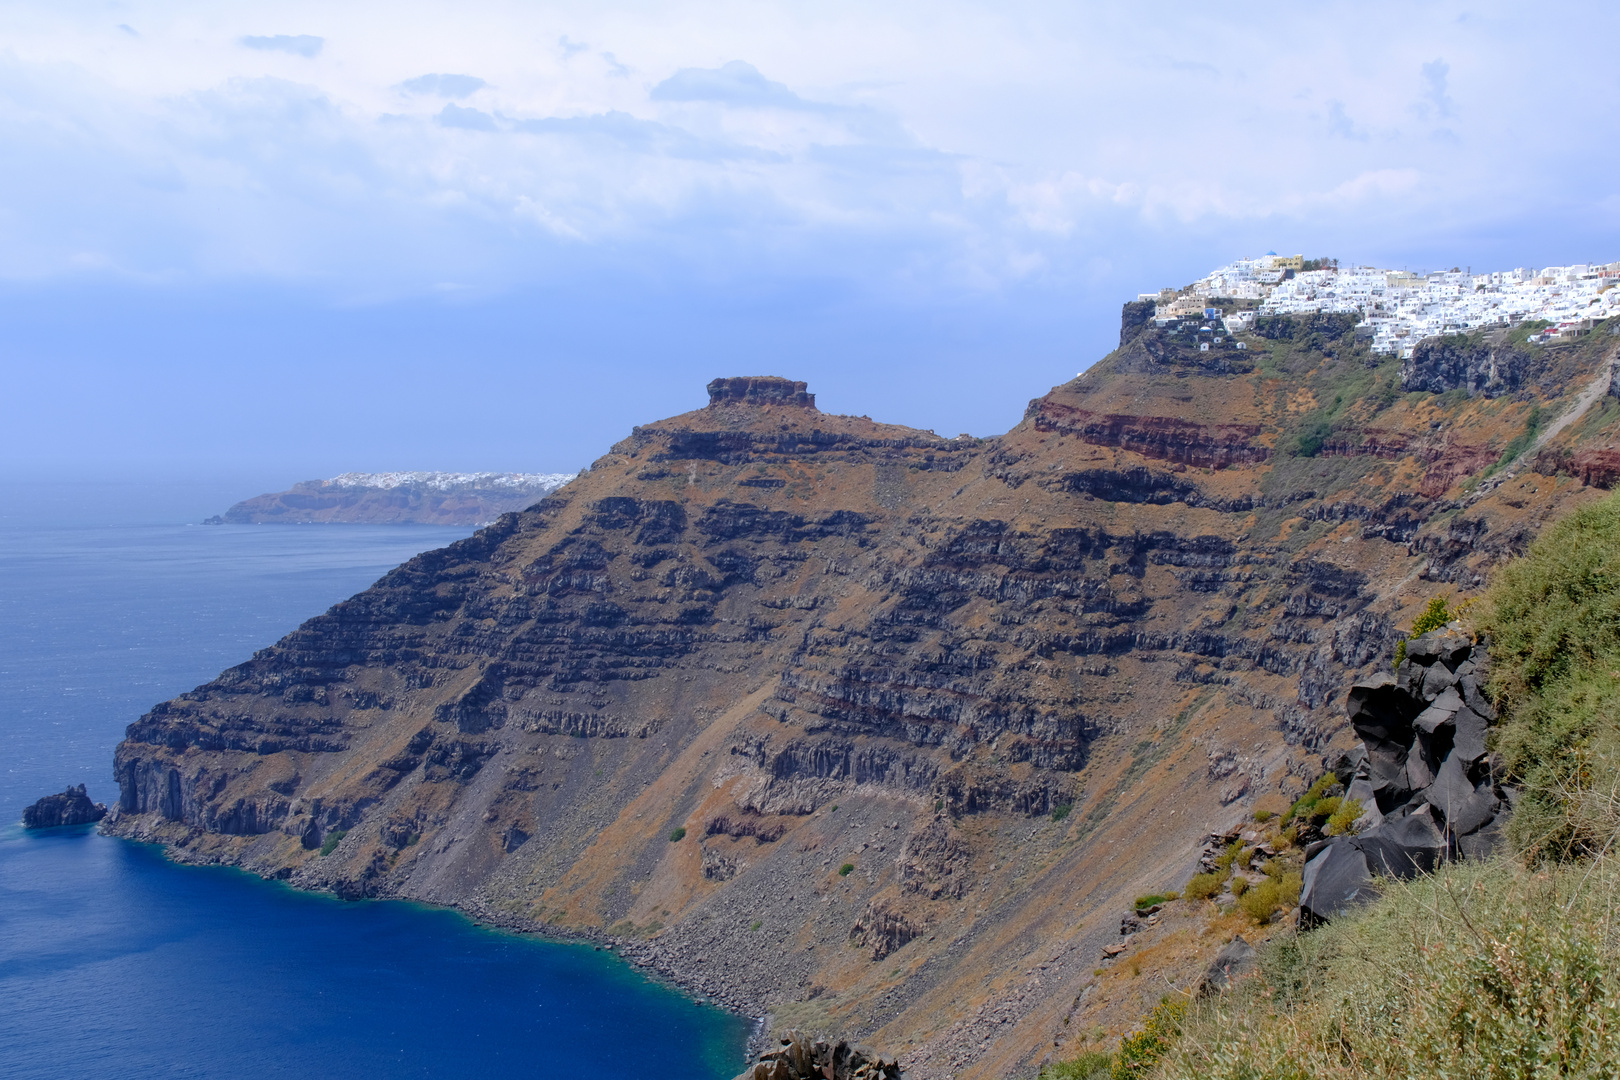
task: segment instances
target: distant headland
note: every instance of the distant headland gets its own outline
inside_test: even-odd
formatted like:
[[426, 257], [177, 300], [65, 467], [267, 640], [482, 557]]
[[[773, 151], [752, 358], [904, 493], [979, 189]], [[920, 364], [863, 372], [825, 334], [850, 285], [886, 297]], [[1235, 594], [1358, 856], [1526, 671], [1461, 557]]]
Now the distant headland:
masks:
[[364, 473], [350, 472], [329, 479], [302, 481], [287, 491], [265, 494], [237, 503], [222, 514], [207, 519], [203, 524], [425, 524], [474, 526], [490, 522], [504, 513], [523, 510], [574, 478], [572, 474], [408, 472]]

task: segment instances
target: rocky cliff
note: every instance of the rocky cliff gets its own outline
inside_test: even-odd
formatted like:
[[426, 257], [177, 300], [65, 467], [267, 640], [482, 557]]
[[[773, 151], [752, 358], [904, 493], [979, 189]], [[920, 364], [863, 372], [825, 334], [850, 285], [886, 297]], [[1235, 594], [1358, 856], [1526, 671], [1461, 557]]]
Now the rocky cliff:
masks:
[[1418, 390], [1402, 390], [1401, 363], [1372, 356], [1343, 319], [1270, 320], [1254, 334], [1202, 349], [1194, 329], [1158, 328], [1127, 307], [1119, 351], [1031, 404], [1022, 423], [997, 439], [955, 438], [818, 411], [805, 385], [774, 378], [716, 379], [707, 408], [640, 427], [562, 490], [450, 547], [420, 556], [247, 661], [132, 723], [115, 759], [121, 795], [108, 829], [166, 843], [182, 859], [226, 862], [345, 896], [405, 896], [456, 905], [505, 925], [611, 937], [648, 969], [739, 1009], [900, 1052], [909, 1077], [995, 1077], [1026, 1071], [1103, 1025], [1129, 1024], [1175, 980], [1199, 980], [1223, 941], [1191, 935], [1137, 981], [1098, 983], [1094, 970], [1132, 896], [1175, 886], [1193, 871], [1206, 834], [1295, 796], [1355, 739], [1344, 719], [1344, 690], [1387, 658], [1416, 604], [1438, 591], [1469, 592], [1550, 517], [1597, 495], [1570, 464], [1620, 435], [1620, 404], [1607, 394], [1617, 339], [1603, 326], [1572, 344], [1529, 347], [1514, 391], [1447, 361]]

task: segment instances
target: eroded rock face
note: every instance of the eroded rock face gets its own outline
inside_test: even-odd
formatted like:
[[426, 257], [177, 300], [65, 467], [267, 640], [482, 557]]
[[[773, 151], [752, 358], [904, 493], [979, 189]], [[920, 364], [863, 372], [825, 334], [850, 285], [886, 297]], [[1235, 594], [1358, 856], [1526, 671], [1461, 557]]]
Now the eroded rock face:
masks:
[[1048, 401], [1036, 401], [1029, 410], [1038, 430], [1065, 432], [1094, 445], [1127, 449], [1149, 458], [1187, 465], [1221, 468], [1236, 464], [1258, 464], [1270, 455], [1269, 448], [1255, 441], [1261, 432], [1260, 424], [1195, 424], [1173, 417], [1100, 414]]
[[1574, 453], [1568, 460], [1566, 470], [1581, 479], [1583, 483], [1610, 490], [1620, 481], [1620, 449], [1608, 448], [1595, 448]]
[[807, 392], [807, 382], [793, 381], [777, 377], [734, 377], [716, 379], [707, 384], [711, 407], [729, 404], [764, 405], [785, 405], [815, 409], [815, 396]]
[[[1168, 887], [1203, 837], [1199, 823], [1251, 814], [1256, 800], [1294, 795], [1355, 737], [1335, 701], [1388, 655], [1393, 633], [1439, 579], [1481, 581], [1541, 516], [1597, 495], [1569, 481], [1470, 496], [1444, 477], [1460, 456], [1446, 426], [1468, 402], [1400, 399], [1376, 415], [1380, 437], [1310, 461], [1278, 449], [1309, 397], [1271, 368], [1224, 374], [1142, 324], [1126, 350], [1045, 396], [1015, 430], [994, 439], [956, 438], [815, 410], [802, 383], [719, 379], [713, 406], [639, 427], [564, 489], [452, 546], [419, 556], [250, 659], [135, 721], [114, 758], [121, 796], [108, 830], [169, 844], [176, 858], [228, 862], [344, 896], [404, 896], [453, 905], [518, 928], [611, 935], [638, 964], [750, 1015], [801, 1006], [847, 1037], [881, 1031], [921, 1078], [1001, 1076], [1038, 1063], [1053, 1038], [1035, 1003], [1090, 975], [1097, 950], [1081, 941], [1136, 896]], [[1469, 694], [1460, 679], [1392, 717], [1376, 774], [1392, 810], [1418, 790], [1462, 792], [1443, 755], [1410, 755], [1421, 712]], [[1328, 320], [1310, 329], [1269, 327], [1288, 366], [1365, 363]], [[1472, 446], [1515, 435], [1523, 421], [1499, 400], [1468, 429]], [[1032, 969], [1048, 983], [965, 1016], [963, 1003]], [[1468, 840], [1457, 799], [1439, 798], [1435, 828]], [[1059, 974], [1039, 966], [1054, 954], [1085, 960]], [[1467, 749], [1474, 730], [1453, 722], [1452, 746]]]
[[1517, 391], [1523, 386], [1530, 372], [1532, 357], [1528, 350], [1506, 344], [1452, 337], [1426, 339], [1415, 346], [1411, 357], [1402, 363], [1401, 380], [1403, 390], [1442, 393], [1456, 389], [1466, 390], [1469, 394], [1496, 397]]
[[872, 960], [883, 959], [920, 935], [924, 930], [904, 908], [887, 902], [881, 898], [871, 902], [852, 928], [850, 938], [852, 944], [867, 949]]
[[740, 1076], [737, 1080], [899, 1080], [902, 1074], [898, 1060], [878, 1053], [865, 1046], [841, 1041], [814, 1040], [794, 1031], [780, 1040], [780, 1045], [761, 1054], [758, 1063]]
[[66, 789], [62, 793], [43, 797], [24, 810], [23, 823], [25, 828], [34, 829], [87, 824], [99, 821], [107, 814], [107, 808], [104, 804], [92, 802], [83, 783]]

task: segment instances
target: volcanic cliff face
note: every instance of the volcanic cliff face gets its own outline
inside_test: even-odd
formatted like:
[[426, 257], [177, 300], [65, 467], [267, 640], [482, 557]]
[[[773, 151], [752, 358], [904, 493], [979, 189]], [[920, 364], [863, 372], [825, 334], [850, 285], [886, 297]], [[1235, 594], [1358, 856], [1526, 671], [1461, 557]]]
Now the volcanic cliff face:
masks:
[[[1602, 328], [1571, 346], [1526, 349], [1517, 389], [1442, 355], [1419, 391], [1402, 392], [1400, 363], [1370, 357], [1343, 320], [1270, 321], [1252, 336], [1206, 351], [1127, 308], [1121, 350], [1031, 405], [1021, 425], [995, 440], [957, 439], [818, 411], [804, 384], [769, 378], [715, 380], [709, 407], [639, 428], [563, 490], [451, 547], [420, 556], [235, 669], [133, 723], [115, 761], [122, 795], [110, 829], [171, 844], [180, 858], [229, 862], [347, 896], [405, 896], [458, 905], [510, 925], [613, 934], [644, 962], [693, 989], [805, 1029], [833, 1031], [901, 1052], [910, 1076], [1005, 1076], [1074, 1044], [1109, 1000], [1092, 974], [1130, 896], [1176, 886], [1192, 869], [1203, 834], [1298, 792], [1351, 737], [1343, 718], [1343, 690], [1386, 658], [1411, 605], [1440, 590], [1474, 589], [1548, 517], [1597, 495], [1569, 464], [1615, 439], [1620, 408], [1607, 394], [1615, 339]], [[1513, 441], [1546, 475], [1518, 465], [1483, 477]], [[1196, 979], [1210, 958], [1188, 955], [1155, 974]]]

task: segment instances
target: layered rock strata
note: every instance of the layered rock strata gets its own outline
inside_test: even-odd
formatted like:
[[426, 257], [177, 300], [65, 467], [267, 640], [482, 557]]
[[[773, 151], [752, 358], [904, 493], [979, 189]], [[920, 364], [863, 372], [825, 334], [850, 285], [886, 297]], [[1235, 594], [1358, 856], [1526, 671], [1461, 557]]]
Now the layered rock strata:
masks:
[[[1121, 350], [1033, 403], [1021, 424], [996, 439], [957, 438], [818, 411], [803, 383], [759, 377], [714, 382], [708, 407], [640, 427], [556, 494], [445, 549], [419, 556], [268, 649], [135, 721], [114, 759], [121, 794], [109, 830], [169, 844], [175, 858], [224, 862], [343, 896], [400, 896], [456, 905], [506, 926], [613, 939], [632, 961], [705, 997], [786, 1025], [892, 1047], [916, 1078], [1012, 1076], [1072, 1047], [1092, 1016], [1138, 1016], [1097, 989], [1096, 960], [1132, 897], [1179, 886], [1205, 833], [1265, 807], [1283, 808], [1356, 738], [1338, 705], [1347, 687], [1386, 661], [1396, 631], [1433, 592], [1475, 589], [1549, 517], [1601, 494], [1573, 476], [1504, 468], [1481, 482], [1536, 409], [1555, 416], [1607, 370], [1609, 339], [1534, 355], [1525, 390], [1500, 396], [1397, 392], [1398, 362], [1378, 365], [1342, 320], [1270, 321], [1239, 350], [1204, 353], [1126, 313]], [[1596, 405], [1548, 446], [1576, 451], [1616, 436], [1618, 419]]]

